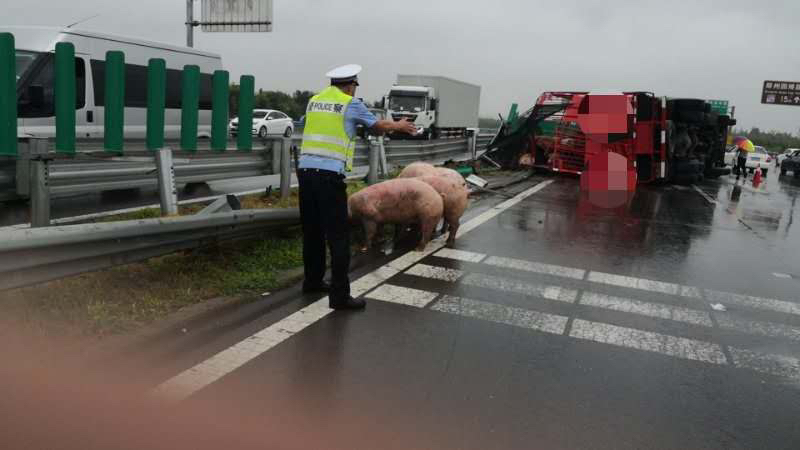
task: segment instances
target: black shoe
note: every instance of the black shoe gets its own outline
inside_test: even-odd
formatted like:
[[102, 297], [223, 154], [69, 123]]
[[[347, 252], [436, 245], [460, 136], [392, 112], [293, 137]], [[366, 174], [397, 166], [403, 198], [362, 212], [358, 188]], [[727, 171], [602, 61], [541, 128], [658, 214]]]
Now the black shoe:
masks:
[[356, 310], [365, 308], [366, 304], [364, 300], [360, 298], [356, 299], [349, 296], [347, 298], [340, 300], [329, 300], [329, 307], [336, 310]]
[[319, 293], [330, 293], [330, 285], [323, 281], [318, 284], [310, 285], [303, 285], [302, 291], [304, 294]]

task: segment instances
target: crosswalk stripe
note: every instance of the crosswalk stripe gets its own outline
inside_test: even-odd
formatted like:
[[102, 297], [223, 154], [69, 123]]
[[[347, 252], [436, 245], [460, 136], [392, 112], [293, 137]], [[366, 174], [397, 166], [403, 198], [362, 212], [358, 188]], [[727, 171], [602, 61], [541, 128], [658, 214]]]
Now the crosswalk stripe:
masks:
[[568, 321], [567, 317], [538, 312], [519, 308], [507, 307], [491, 303], [450, 296], [444, 296], [431, 307], [432, 310], [494, 322], [555, 334], [563, 334]]
[[716, 364], [725, 364], [727, 360], [720, 346], [712, 343], [623, 327], [607, 324], [576, 319], [570, 332], [571, 337], [624, 347], [660, 353], [679, 358], [701, 361]]
[[769, 354], [763, 354], [747, 350], [730, 347], [729, 350], [733, 359], [733, 364], [737, 367], [749, 369], [769, 374], [780, 377], [790, 378], [796, 380], [800, 380], [800, 361], [796, 358], [781, 355]]
[[720, 302], [726, 304], [747, 307], [757, 309], [764, 309], [787, 314], [800, 315], [800, 304], [796, 303], [773, 299], [750, 296], [740, 294], [728, 293], [705, 289], [706, 297], [709, 302]]
[[484, 254], [465, 251], [447, 248], [443, 248], [436, 253], [435, 256], [443, 258], [468, 262], [478, 263], [487, 256]]
[[583, 293], [580, 304], [610, 310], [675, 321], [708, 327], [713, 327], [713, 322], [708, 312], [666, 305], [595, 293], [587, 291]]
[[540, 297], [551, 300], [569, 303], [573, 303], [578, 295], [576, 290], [564, 288], [559, 286], [545, 285], [533, 283], [527, 283], [516, 280], [476, 273], [470, 273], [461, 279], [462, 284], [472, 286], [522, 294], [524, 295]]
[[[580, 319], [575, 319], [567, 336], [572, 338], [660, 354], [682, 359], [693, 360], [718, 365], [727, 365], [800, 381], [800, 359], [781, 355], [761, 353], [729, 346], [731, 361], [727, 358], [720, 344]], [[460, 297], [444, 295], [431, 306], [430, 310], [553, 334], [564, 334], [569, 320], [567, 316], [551, 314]], [[439, 295], [435, 293], [385, 284], [366, 296], [372, 299], [423, 307]], [[406, 296], [410, 296], [417, 300], [409, 300]]]
[[404, 272], [407, 274], [432, 279], [450, 282], [454, 282], [463, 276], [464, 272], [459, 270], [426, 265], [422, 264], [418, 264]]
[[[717, 320], [720, 328], [747, 334], [800, 341], [800, 328], [777, 323], [753, 321], [736, 317], [728, 313], [706, 311], [603, 294], [584, 290], [579, 304], [586, 306], [637, 315], [685, 323], [714, 329], [713, 318]], [[578, 291], [557, 286], [534, 283], [477, 273], [469, 273], [459, 270], [433, 266], [420, 263], [405, 272], [406, 274], [449, 282], [454, 282], [460, 280], [462, 284], [477, 287], [570, 303], [576, 302]]]
[[554, 265], [509, 258], [495, 256], [491, 256], [483, 261], [484, 264], [497, 267], [515, 269], [517, 270], [552, 275], [569, 278], [582, 279], [585, 275], [586, 271], [581, 269], [575, 269]]
[[384, 284], [379, 287], [367, 295], [368, 298], [377, 300], [422, 308], [426, 306], [436, 298], [438, 294], [427, 291], [402, 287], [389, 284]]
[[748, 334], [759, 335], [769, 337], [781, 338], [800, 341], [800, 328], [794, 327], [787, 325], [769, 322], [747, 320], [747, 319], [738, 318], [726, 313], [714, 312], [714, 316], [719, 324], [720, 328], [737, 331], [744, 332]]
[[[731, 293], [660, 281], [594, 271], [590, 271], [586, 279], [590, 282], [688, 298], [698, 301], [705, 301], [709, 303], [719, 303], [795, 315], [800, 315], [800, 303], [768, 298]], [[581, 269], [522, 260], [518, 260], [489, 256], [481, 264], [532, 272], [540, 273], [575, 279], [583, 278]], [[449, 258], [447, 253], [437, 252], [435, 256], [447, 259], [465, 260], [457, 258]]]

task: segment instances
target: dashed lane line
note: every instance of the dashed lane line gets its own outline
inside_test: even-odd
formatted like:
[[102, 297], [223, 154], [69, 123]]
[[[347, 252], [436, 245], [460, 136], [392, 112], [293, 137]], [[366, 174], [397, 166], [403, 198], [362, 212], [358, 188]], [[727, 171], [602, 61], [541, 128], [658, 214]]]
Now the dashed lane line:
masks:
[[[763, 297], [732, 293], [666, 282], [595, 271], [589, 271], [586, 279], [590, 282], [662, 294], [684, 297], [699, 301], [707, 301], [713, 303], [719, 303], [795, 315], [800, 315], [800, 303]], [[519, 260], [503, 261], [503, 259], [490, 256], [483, 260], [482, 264], [558, 276], [566, 278], [578, 279], [578, 275], [583, 269]], [[433, 255], [450, 260], [447, 253], [438, 252]], [[498, 264], [498, 259], [504, 262]]]
[[[232, 372], [285, 340], [289, 337], [323, 318], [332, 312], [327, 306], [328, 297], [325, 297], [259, 332], [166, 381], [154, 389], [154, 395], [174, 401], [181, 401]], [[443, 248], [445, 239], [439, 238], [430, 242], [424, 251], [412, 251], [351, 283], [351, 292], [353, 296], [361, 296], [402, 271], [431, 254]], [[546, 180], [524, 191], [468, 221], [459, 228], [458, 237], [462, 236], [487, 222], [507, 210], [552, 184], [553, 180]]]
[[[732, 360], [728, 359], [720, 344], [608, 324], [580, 319], [575, 319], [568, 334], [571, 338], [664, 355], [676, 358], [697, 361], [715, 365], [730, 366], [790, 379], [796, 382], [800, 381], [800, 359], [781, 355], [760, 353], [731, 347]], [[560, 335], [565, 332], [569, 318], [565, 316], [545, 313], [466, 298], [444, 295], [429, 308], [435, 311], [528, 329], [541, 332]], [[385, 284], [381, 287], [402, 292], [406, 288]], [[407, 304], [406, 300], [393, 297], [387, 301]], [[366, 297], [381, 301], [380, 295], [376, 296], [371, 293]], [[427, 298], [435, 297], [439, 294], [430, 292]]]
[[[678, 322], [710, 328], [714, 328], [714, 318], [719, 328], [746, 334], [796, 341], [800, 341], [800, 328], [778, 323], [751, 320], [737, 317], [728, 313], [695, 309], [622, 297], [614, 296], [583, 290], [580, 305], [641, 316]], [[569, 303], [575, 303], [579, 291], [558, 286], [534, 283], [477, 273], [466, 273], [460, 270], [433, 266], [419, 263], [404, 272], [405, 274], [449, 282], [458, 281], [462, 284], [498, 291], [520, 294], [525, 296]]]

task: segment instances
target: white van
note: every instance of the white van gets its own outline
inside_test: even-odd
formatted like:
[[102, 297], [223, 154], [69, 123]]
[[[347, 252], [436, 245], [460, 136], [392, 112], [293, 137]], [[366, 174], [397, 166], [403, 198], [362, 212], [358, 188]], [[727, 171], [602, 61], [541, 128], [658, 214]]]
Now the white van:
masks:
[[104, 129], [105, 57], [107, 50], [124, 51], [126, 64], [125, 85], [125, 138], [144, 138], [146, 134], [147, 65], [150, 58], [163, 58], [166, 62], [167, 71], [165, 135], [168, 140], [180, 138], [182, 88], [181, 84], [183, 67], [190, 64], [199, 66], [201, 74], [200, 105], [198, 136], [210, 137], [212, 84], [211, 74], [222, 67], [221, 57], [216, 54], [204, 52], [189, 48], [79, 30], [43, 27], [0, 27], [0, 31], [14, 34], [16, 49], [16, 70], [18, 101], [18, 136], [23, 137], [55, 137], [54, 94], [54, 49], [57, 42], [70, 42], [75, 46], [77, 88], [76, 121], [78, 138], [102, 138]]

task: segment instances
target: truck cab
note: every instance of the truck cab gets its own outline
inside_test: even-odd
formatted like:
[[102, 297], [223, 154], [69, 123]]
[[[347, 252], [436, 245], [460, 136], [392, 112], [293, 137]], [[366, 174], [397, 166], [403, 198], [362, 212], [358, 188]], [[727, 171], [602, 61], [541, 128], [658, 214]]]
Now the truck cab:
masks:
[[425, 138], [437, 138], [434, 126], [436, 122], [436, 96], [434, 88], [423, 86], [402, 86], [394, 85], [384, 100], [387, 116], [396, 121], [406, 119], [416, 125], [418, 136]]

